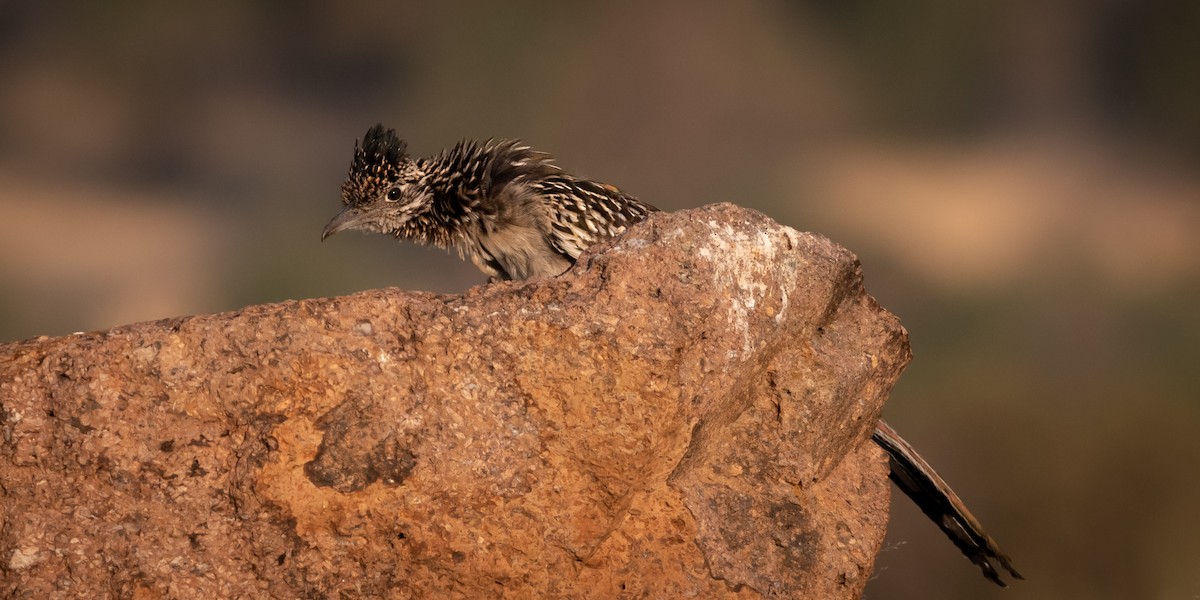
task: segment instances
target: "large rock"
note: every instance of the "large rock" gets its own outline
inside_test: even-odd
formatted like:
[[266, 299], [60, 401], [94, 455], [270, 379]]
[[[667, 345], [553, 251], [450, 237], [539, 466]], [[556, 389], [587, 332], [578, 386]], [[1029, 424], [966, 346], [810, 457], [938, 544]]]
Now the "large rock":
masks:
[[909, 355], [904, 329], [863, 290], [856, 257], [822, 237], [794, 232], [753, 211], [720, 205], [654, 217], [556, 279], [480, 286], [461, 296], [376, 290], [338, 298], [295, 301], [0, 346], [0, 571], [3, 597], [96, 596], [198, 598], [231, 597], [752, 597], [853, 598], [861, 593], [885, 530], [888, 496], [886, 461], [868, 439], [883, 402]]

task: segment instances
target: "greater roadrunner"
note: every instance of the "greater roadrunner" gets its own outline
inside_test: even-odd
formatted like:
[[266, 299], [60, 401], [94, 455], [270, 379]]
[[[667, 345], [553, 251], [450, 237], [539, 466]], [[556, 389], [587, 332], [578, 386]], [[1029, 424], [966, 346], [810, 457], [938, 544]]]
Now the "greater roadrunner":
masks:
[[341, 190], [345, 208], [326, 225], [321, 239], [343, 230], [358, 229], [382, 233], [444, 248], [454, 248], [494, 280], [528, 279], [555, 276], [567, 270], [583, 250], [595, 243], [611, 238], [658, 209], [643, 203], [612, 186], [574, 177], [557, 168], [548, 154], [535, 151], [517, 141], [462, 142], [432, 158], [409, 158], [405, 144], [393, 131], [376, 124], [356, 147], [349, 175]]
[[[561, 274], [592, 244], [615, 237], [657, 209], [612, 186], [575, 177], [560, 170], [548, 154], [535, 151], [517, 141], [461, 142], [451, 149], [429, 158], [411, 158], [394, 131], [378, 125], [371, 127], [356, 148], [348, 177], [342, 187], [344, 208], [323, 228], [322, 239], [347, 229], [374, 231], [458, 251], [494, 280], [542, 278]], [[1003, 587], [996, 564], [1018, 579], [1023, 578], [950, 487], [934, 471], [892, 428], [880, 419], [872, 436], [890, 457], [890, 477], [988, 578]]]

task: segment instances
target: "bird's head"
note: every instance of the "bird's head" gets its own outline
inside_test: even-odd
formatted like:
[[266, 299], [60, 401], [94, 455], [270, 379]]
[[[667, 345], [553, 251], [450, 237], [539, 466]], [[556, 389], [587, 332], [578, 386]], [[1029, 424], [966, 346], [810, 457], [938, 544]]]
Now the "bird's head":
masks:
[[343, 208], [325, 227], [322, 233], [322, 240], [338, 232], [351, 229], [398, 235], [409, 221], [428, 211], [432, 203], [432, 194], [428, 185], [428, 178], [420, 163], [407, 155], [405, 142], [399, 139], [394, 130], [384, 128], [381, 124], [370, 127], [360, 144], [356, 143], [353, 161], [347, 179], [342, 187]]

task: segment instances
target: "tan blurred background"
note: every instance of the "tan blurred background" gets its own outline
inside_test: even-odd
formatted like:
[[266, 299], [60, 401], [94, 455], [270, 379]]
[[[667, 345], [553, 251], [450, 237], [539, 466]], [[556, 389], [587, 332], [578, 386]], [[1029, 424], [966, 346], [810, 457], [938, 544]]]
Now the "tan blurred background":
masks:
[[522, 137], [577, 173], [613, 183], [667, 210], [727, 200], [761, 210], [787, 225], [828, 235], [860, 254], [869, 288], [909, 329], [916, 355], [886, 413], [962, 493], [1030, 580], [1004, 592], [993, 588], [909, 503], [897, 500], [889, 542], [867, 591], [870, 598], [1198, 598], [1200, 589], [1200, 310], [1200, 2], [849, 0], [801, 2], [526, 3], [226, 2], [0, 2], [0, 340], [14, 340], [294, 298], [328, 296], [381, 286], [459, 293], [484, 279], [474, 268], [442, 252], [351, 233], [319, 244], [319, 230], [334, 211], [355, 138], [377, 121], [397, 128], [418, 154], [431, 153], [464, 137]]

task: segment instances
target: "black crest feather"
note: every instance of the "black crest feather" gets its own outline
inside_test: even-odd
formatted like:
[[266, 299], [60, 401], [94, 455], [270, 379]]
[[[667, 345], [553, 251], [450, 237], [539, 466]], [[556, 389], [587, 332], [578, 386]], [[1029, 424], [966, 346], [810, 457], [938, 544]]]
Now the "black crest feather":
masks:
[[367, 172], [379, 172], [390, 166], [395, 166], [407, 158], [407, 144], [398, 137], [394, 129], [387, 129], [381, 124], [376, 124], [367, 131], [360, 145], [356, 149], [352, 171]]

